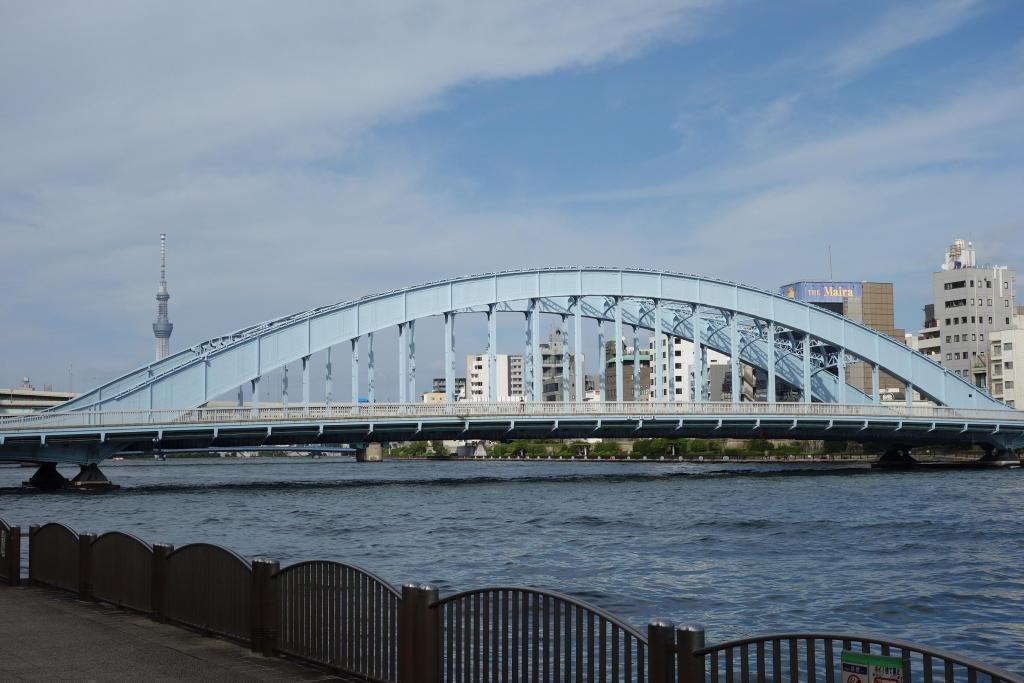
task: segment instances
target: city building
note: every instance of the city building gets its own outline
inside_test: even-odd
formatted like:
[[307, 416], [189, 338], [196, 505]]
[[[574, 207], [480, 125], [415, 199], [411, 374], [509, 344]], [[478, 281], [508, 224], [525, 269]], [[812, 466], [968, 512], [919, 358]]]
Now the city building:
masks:
[[33, 413], [54, 407], [77, 396], [77, 394], [70, 392], [53, 391], [51, 387], [45, 385], [43, 390], [38, 390], [30, 383], [29, 378], [25, 377], [18, 388], [6, 388], [0, 389], [0, 415], [12, 415]]
[[[812, 304], [844, 316], [882, 333], [901, 343], [906, 343], [906, 331], [895, 327], [893, 284], [885, 282], [875, 282], [797, 281], [781, 287], [780, 293], [789, 298]], [[869, 396], [872, 392], [872, 369], [868, 363], [850, 361], [847, 365], [847, 383]], [[893, 397], [905, 389], [902, 382], [883, 373], [879, 377], [879, 393]]]
[[[542, 372], [542, 388], [544, 401], [552, 401], [575, 400], [575, 374], [576, 354], [570, 353], [567, 348], [569, 341], [564, 339], [560, 330], [554, 330], [549, 336], [548, 341], [540, 344]], [[563, 361], [568, 354], [568, 378], [565, 377]], [[568, 391], [564, 391], [566, 383]]]
[[155, 356], [156, 360], [161, 360], [169, 355], [169, 341], [173, 328], [173, 324], [169, 322], [168, 313], [168, 302], [170, 297], [168, 292], [165, 267], [166, 259], [166, 234], [160, 234], [160, 280], [156, 297], [158, 315], [157, 320], [153, 325], [153, 331], [156, 339]]
[[[454, 396], [457, 401], [466, 399], [466, 377], [454, 377], [454, 388], [453, 392]], [[446, 380], [443, 376], [439, 378], [433, 378], [431, 392], [426, 393], [440, 393], [442, 397], [446, 396]]]
[[[616, 355], [622, 354], [623, 378], [623, 401], [651, 401], [652, 375], [652, 355], [648, 349], [627, 346], [623, 340], [616, 344], [615, 340], [606, 341], [606, 362], [604, 370], [606, 393], [606, 401], [619, 401], [617, 394], [616, 373]], [[639, 384], [635, 382], [635, 370], [639, 370]], [[635, 386], [639, 391], [634, 391]]]
[[[663, 334], [661, 359], [664, 387], [660, 398], [656, 396], [656, 390], [650, 392], [650, 400], [659, 401], [694, 401], [693, 382], [693, 345], [691, 341], [669, 337]], [[721, 397], [725, 389], [721, 383], [711, 386], [719, 380], [712, 379], [711, 368], [717, 366], [730, 367], [730, 359], [727, 355], [705, 348], [704, 353], [704, 365], [710, 370], [704, 375], [708, 384], [702, 393], [707, 400], [721, 400], [712, 396]], [[649, 342], [649, 356], [653, 358], [656, 354], [654, 337]], [[747, 374], [748, 378], [753, 378], [752, 369]], [[728, 381], [731, 385], [731, 376], [727, 372]], [[651, 384], [656, 383], [656, 372]], [[748, 387], [750, 396], [752, 396], [752, 387]], [[715, 373], [716, 377], [721, 378], [721, 373]], [[729, 388], [729, 400], [731, 400], [731, 388]]]
[[1011, 329], [995, 331], [990, 333], [989, 348], [989, 360], [990, 392], [993, 397], [1004, 402], [1011, 407], [1024, 409], [1024, 321], [1018, 318], [1021, 323]]
[[479, 402], [489, 402], [491, 381], [495, 382], [495, 396], [497, 401], [523, 401], [524, 397], [523, 356], [495, 354], [495, 378], [489, 377], [488, 354], [466, 356], [466, 376], [464, 380], [464, 400]]
[[[944, 261], [939, 271], [933, 274], [933, 307], [930, 312], [933, 318], [929, 319], [927, 309], [925, 326], [918, 334], [918, 347], [923, 336], [926, 340], [929, 354], [945, 367], [978, 386], [991, 388], [989, 381], [989, 343], [992, 332], [1012, 329], [1016, 310], [1014, 303], [1015, 272], [1006, 266], [991, 265], [977, 266], [974, 245], [957, 238], [947, 249]], [[938, 354], [934, 352], [934, 336], [937, 328], [939, 341]]]

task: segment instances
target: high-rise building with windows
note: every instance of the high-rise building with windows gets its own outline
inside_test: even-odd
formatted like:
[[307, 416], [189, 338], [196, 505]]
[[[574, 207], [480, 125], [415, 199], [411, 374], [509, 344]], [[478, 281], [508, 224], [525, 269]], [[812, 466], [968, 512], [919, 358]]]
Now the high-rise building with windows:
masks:
[[1008, 266], [990, 265], [977, 266], [975, 249], [972, 243], [957, 239], [947, 249], [944, 261], [939, 271], [933, 274], [933, 327], [922, 330], [918, 337], [937, 328], [939, 341], [937, 361], [948, 369], [979, 386], [989, 388], [989, 338], [993, 332], [1011, 329], [1014, 323], [1015, 308], [1014, 303], [1015, 273]]
[[[823, 282], [799, 281], [780, 287], [780, 294], [796, 300], [806, 302], [842, 315], [884, 334], [901, 343], [905, 343], [905, 331], [895, 327], [893, 283], [884, 282]], [[869, 364], [861, 362], [849, 362], [846, 369], [848, 383], [869, 396], [872, 392], [872, 369]], [[884, 374], [880, 375], [879, 390], [881, 394], [902, 391], [904, 384]]]

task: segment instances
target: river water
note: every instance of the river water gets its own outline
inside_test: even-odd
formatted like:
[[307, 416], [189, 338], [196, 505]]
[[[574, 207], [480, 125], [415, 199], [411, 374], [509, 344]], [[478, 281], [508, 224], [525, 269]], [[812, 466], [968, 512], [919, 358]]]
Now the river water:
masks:
[[59, 520], [80, 531], [126, 530], [148, 541], [181, 545], [198, 540], [222, 544], [244, 555], [275, 558], [285, 565], [303, 559], [333, 559], [363, 566], [398, 584], [410, 581], [435, 583], [445, 592], [489, 585], [525, 585], [566, 592], [607, 609], [642, 628], [652, 618], [704, 623], [711, 642], [768, 631], [827, 630], [881, 633], [953, 650], [1017, 671], [1024, 671], [1024, 470], [886, 472], [836, 465], [702, 465], [651, 463], [450, 462], [427, 461], [362, 464], [335, 457], [183, 460], [106, 463], [103, 471], [124, 489], [111, 494], [40, 493], [17, 488], [33, 470], [0, 466], [0, 517], [23, 526]]

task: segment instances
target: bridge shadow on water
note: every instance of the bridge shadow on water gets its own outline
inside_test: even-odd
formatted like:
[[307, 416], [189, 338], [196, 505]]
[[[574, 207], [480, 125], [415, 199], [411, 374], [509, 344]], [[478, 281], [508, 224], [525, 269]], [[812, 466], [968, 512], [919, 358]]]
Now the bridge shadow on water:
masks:
[[[913, 470], [890, 471], [875, 469], [863, 464], [808, 467], [800, 465], [774, 465], [772, 469], [764, 469], [754, 466], [738, 466], [707, 471], [698, 471], [705, 465], [692, 465], [685, 471], [661, 471], [618, 473], [559, 473], [555, 474], [434, 476], [426, 478], [374, 478], [271, 481], [267, 480], [243, 481], [163, 483], [147, 483], [133, 484], [129, 481], [121, 481], [122, 488], [116, 491], [102, 492], [102, 495], [133, 495], [140, 494], [257, 491], [273, 492], [370, 489], [393, 487], [409, 487], [420, 488], [439, 487], [452, 488], [508, 485], [550, 484], [554, 485], [577, 484], [598, 484], [693, 480], [740, 479], [785, 479], [799, 477], [816, 477], [885, 476], [913, 474]], [[43, 491], [27, 486], [0, 487], [0, 495], [98, 495], [65, 490]], [[523, 463], [527, 466], [543, 466], [543, 463]], [[675, 463], [667, 465], [659, 464], [658, 467], [673, 467]]]

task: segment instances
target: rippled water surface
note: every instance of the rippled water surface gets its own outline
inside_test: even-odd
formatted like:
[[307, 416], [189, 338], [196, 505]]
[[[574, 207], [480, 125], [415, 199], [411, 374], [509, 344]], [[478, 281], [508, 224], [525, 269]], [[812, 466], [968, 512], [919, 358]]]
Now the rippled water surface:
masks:
[[245, 555], [271, 557], [285, 564], [304, 559], [335, 559], [361, 565], [394, 582], [434, 582], [444, 591], [499, 584], [529, 585], [572, 593], [641, 625], [655, 617], [706, 624], [711, 641], [760, 632], [803, 629], [881, 632], [974, 655], [987, 662], [1024, 672], [1024, 470], [885, 472], [832, 465], [725, 466], [645, 463], [397, 462], [358, 465], [345, 458], [277, 459], [221, 459], [107, 463], [103, 471], [125, 489], [111, 494], [37, 493], [16, 488], [33, 470], [0, 466], [0, 516], [21, 526], [59, 520], [80, 531], [127, 530], [147, 540], [182, 544], [199, 540], [223, 544]]

